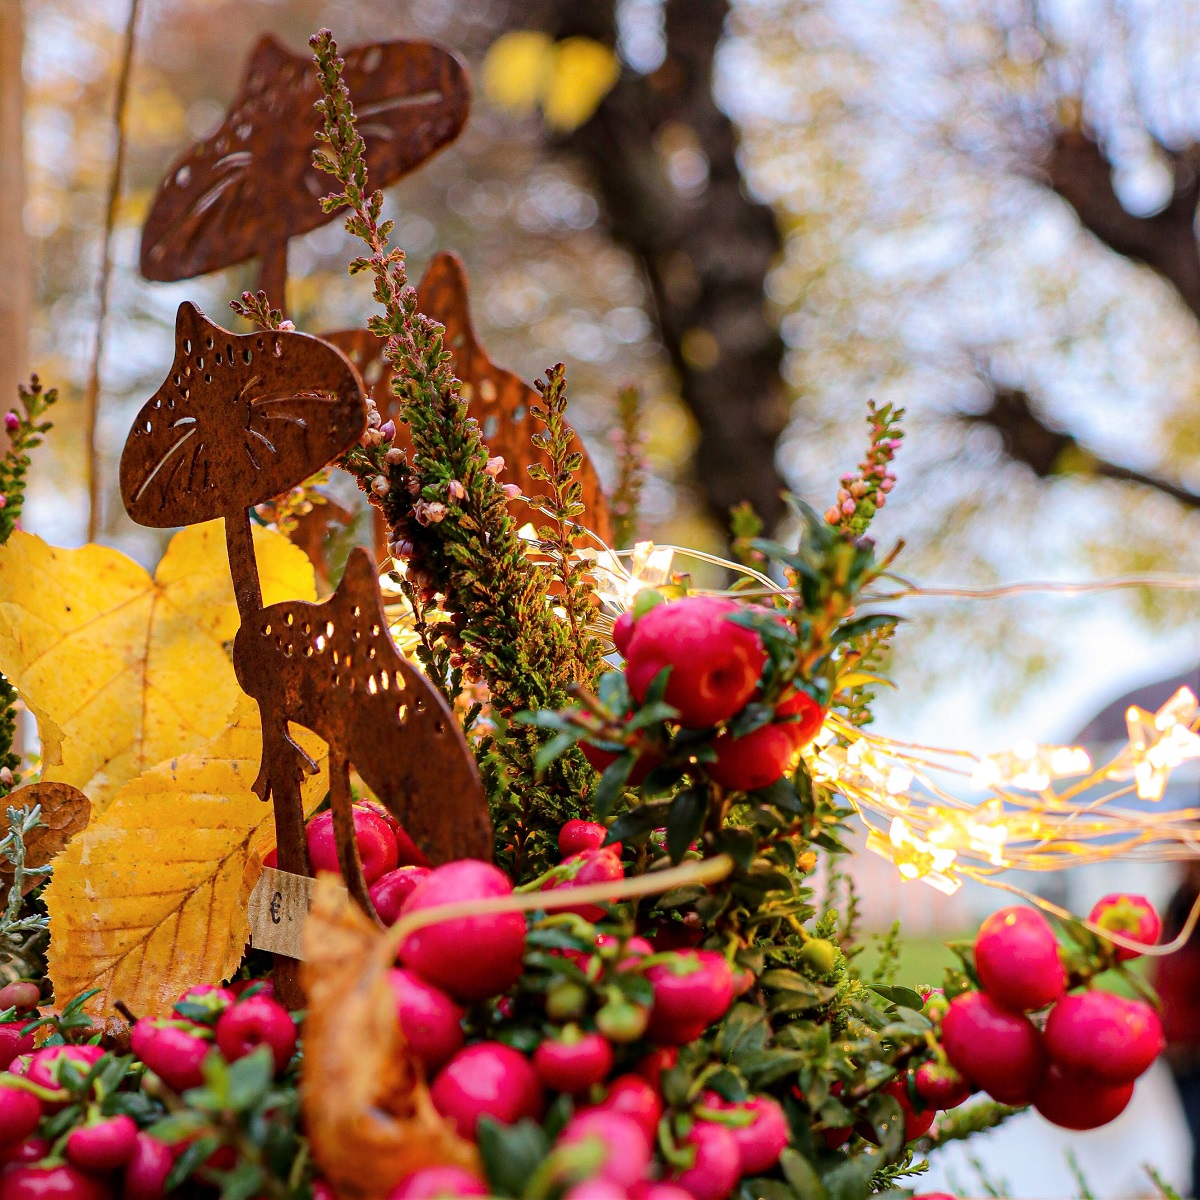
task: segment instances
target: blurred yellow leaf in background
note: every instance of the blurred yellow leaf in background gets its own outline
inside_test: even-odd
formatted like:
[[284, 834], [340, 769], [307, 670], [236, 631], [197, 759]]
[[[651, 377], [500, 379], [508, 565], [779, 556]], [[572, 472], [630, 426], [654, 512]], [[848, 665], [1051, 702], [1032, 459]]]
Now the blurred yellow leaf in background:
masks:
[[[102, 814], [121, 785], [171, 756], [198, 749], [223, 730], [240, 693], [226, 648], [240, 624], [226, 560], [223, 522], [215, 521], [182, 530], [173, 537], [153, 578], [140, 565], [115, 549], [92, 544], [73, 550], [52, 547], [34, 535], [17, 531], [0, 550], [0, 670], [14, 685], [36, 718], [43, 747], [43, 779], [69, 783], [87, 793], [95, 818]], [[313, 568], [303, 552], [276, 533], [256, 527], [254, 534], [265, 603], [316, 598]]]
[[[165, 1014], [182, 991], [197, 983], [218, 983], [238, 969], [249, 934], [246, 906], [258, 872], [248, 870], [252, 851], [261, 851], [274, 842], [273, 809], [250, 790], [260, 766], [261, 734], [257, 704], [243, 696], [229, 725], [204, 749], [163, 762], [122, 787], [106, 810], [56, 858], [54, 875], [44, 894], [50, 917], [49, 973], [60, 1004], [92, 986], [102, 990], [88, 1004], [89, 1011], [110, 1017], [114, 1000], [121, 1000], [139, 1015]], [[317, 807], [328, 791], [327, 748], [314, 734], [292, 726], [292, 734], [321, 768], [301, 785], [306, 815]]]
[[520, 115], [528, 115], [540, 104], [547, 125], [559, 132], [567, 133], [588, 121], [619, 78], [621, 64], [612, 49], [593, 39], [574, 36], [555, 43], [543, 33], [526, 30], [506, 33], [492, 44], [484, 58], [482, 77], [484, 92], [495, 106]]

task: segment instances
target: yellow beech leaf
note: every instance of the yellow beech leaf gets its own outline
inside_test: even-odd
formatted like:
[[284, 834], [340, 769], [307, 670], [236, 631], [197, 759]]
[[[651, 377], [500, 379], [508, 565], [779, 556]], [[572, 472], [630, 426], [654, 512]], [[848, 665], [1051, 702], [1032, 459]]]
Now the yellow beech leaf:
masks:
[[[172, 539], [153, 578], [138, 563], [114, 549], [92, 544], [73, 550], [52, 547], [34, 535], [17, 531], [0, 550], [0, 671], [12, 681], [38, 721], [43, 747], [43, 780], [69, 783], [86, 793], [98, 817], [122, 785], [168, 757], [198, 749], [225, 728], [228, 715], [240, 694], [226, 648], [240, 624], [226, 558], [223, 522], [213, 521], [179, 531]], [[314, 572], [304, 553], [278, 534], [257, 527], [254, 532], [265, 604], [288, 599], [315, 599]]]
[[544, 33], [530, 30], [517, 30], [504, 34], [489, 47], [482, 64], [482, 86], [490, 101], [498, 107], [520, 115], [528, 115], [534, 111], [543, 93], [551, 59], [552, 40]]
[[[166, 1013], [182, 991], [195, 983], [216, 983], [230, 976], [241, 960], [249, 933], [246, 910], [258, 860], [251, 856], [274, 842], [273, 810], [251, 791], [262, 752], [257, 705], [243, 696], [231, 724], [204, 749], [161, 763], [120, 788], [106, 812], [72, 840], [55, 861], [54, 875], [44, 895], [50, 918], [49, 972], [58, 1004], [89, 988], [102, 989], [88, 1004], [88, 1010], [108, 1017], [119, 999], [139, 1016]], [[328, 791], [327, 749], [314, 734], [292, 725], [292, 735], [318, 763], [320, 772], [304, 781], [303, 794], [306, 813], [315, 809]]]
[[602, 43], [583, 37], [571, 37], [555, 44], [542, 99], [543, 114], [546, 123], [559, 132], [570, 132], [587, 122], [620, 76], [620, 64], [614, 52]]

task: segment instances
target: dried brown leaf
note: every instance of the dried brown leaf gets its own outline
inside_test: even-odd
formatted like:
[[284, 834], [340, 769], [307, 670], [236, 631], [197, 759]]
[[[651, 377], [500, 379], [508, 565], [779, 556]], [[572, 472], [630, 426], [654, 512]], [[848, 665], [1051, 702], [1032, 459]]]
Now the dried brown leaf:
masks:
[[[73, 837], [87, 827], [91, 813], [90, 803], [83, 792], [67, 783], [44, 781], [18, 788], [5, 799], [2, 808], [41, 806], [40, 825], [25, 837], [26, 867], [43, 867], [63, 850]], [[5, 859], [0, 865], [0, 881], [5, 892], [13, 884], [14, 866]], [[26, 895], [42, 881], [43, 876], [34, 875], [25, 881], [21, 892]], [[8, 834], [9, 822], [6, 811], [0, 813], [0, 840]]]

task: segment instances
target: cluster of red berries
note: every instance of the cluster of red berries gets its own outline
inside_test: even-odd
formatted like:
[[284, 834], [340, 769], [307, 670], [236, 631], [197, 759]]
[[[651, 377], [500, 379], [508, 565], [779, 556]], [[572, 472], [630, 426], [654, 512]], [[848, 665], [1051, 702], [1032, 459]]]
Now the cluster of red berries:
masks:
[[[643, 704], [655, 679], [667, 667], [670, 671], [663, 700], [678, 711], [678, 723], [685, 729], [711, 729], [731, 721], [758, 696], [767, 655], [760, 634], [729, 618], [749, 611], [745, 605], [720, 597], [691, 596], [665, 604], [657, 592], [642, 592], [633, 611], [624, 613], [614, 624], [613, 643], [626, 660], [624, 669], [631, 696]], [[717, 759], [704, 765], [714, 782], [731, 791], [752, 791], [770, 786], [786, 773], [796, 754], [820, 730], [826, 711], [804, 690], [792, 689], [775, 704], [773, 720], [739, 737], [724, 729], [711, 742]], [[628, 781], [635, 787], [659, 761], [653, 746], [645, 746]], [[595, 768], [602, 771], [617, 756], [608, 750], [583, 742], [580, 749]]]
[[[170, 1145], [141, 1130], [127, 1113], [105, 1116], [93, 1105], [82, 1123], [56, 1135], [53, 1143], [41, 1135], [44, 1121], [67, 1108], [64, 1071], [74, 1069], [83, 1076], [106, 1055], [100, 1045], [64, 1043], [34, 1049], [32, 1034], [21, 1036], [20, 1030], [36, 1016], [37, 986], [20, 982], [0, 990], [0, 1005], [27, 1010], [26, 1020], [0, 1025], [0, 1105], [0, 1200], [109, 1200], [117, 1187], [124, 1200], [163, 1200], [167, 1178], [187, 1143]], [[293, 1017], [264, 990], [234, 989], [200, 985], [181, 995], [172, 1018], [138, 1020], [132, 1030], [130, 1047], [134, 1055], [176, 1093], [202, 1085], [202, 1063], [214, 1053], [231, 1063], [261, 1046], [269, 1047], [278, 1073], [286, 1069], [298, 1042]]]
[[[1010, 906], [986, 918], [975, 941], [975, 965], [983, 990], [956, 995], [941, 1015], [940, 1040], [950, 1063], [966, 1080], [1005, 1104], [1032, 1104], [1049, 1122], [1080, 1131], [1104, 1125], [1123, 1112], [1133, 1093], [1134, 1081], [1147, 1070], [1164, 1046], [1163, 1030], [1156, 1011], [1147, 1003], [1096, 989], [1068, 993], [1068, 977], [1053, 930], [1038, 911]], [[1090, 917], [1099, 926], [1128, 933], [1144, 944], [1153, 944], [1159, 934], [1159, 920], [1150, 903], [1141, 897], [1111, 896], [1098, 903]], [[1117, 950], [1119, 960], [1137, 956], [1135, 951]]]

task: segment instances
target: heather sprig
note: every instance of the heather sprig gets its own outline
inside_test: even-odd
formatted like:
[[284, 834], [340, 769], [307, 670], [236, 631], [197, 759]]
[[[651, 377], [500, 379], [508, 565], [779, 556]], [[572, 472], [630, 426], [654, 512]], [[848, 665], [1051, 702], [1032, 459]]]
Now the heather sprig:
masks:
[[58, 399], [57, 389], [43, 390], [38, 376], [33, 374], [29, 386], [18, 385], [20, 409], [14, 408], [5, 415], [3, 423], [11, 445], [0, 461], [0, 545], [6, 542], [17, 524], [24, 504], [26, 479], [30, 463], [30, 451], [40, 445], [52, 424], [43, 419], [47, 411]]
[[860, 537], [865, 533], [877, 511], [885, 505], [887, 496], [894, 486], [897, 477], [890, 471], [890, 465], [898, 450], [904, 435], [899, 423], [904, 419], [905, 410], [893, 408], [890, 403], [877, 407], [874, 401], [869, 401], [867, 414], [870, 436], [867, 451], [856, 472], [848, 472], [841, 477], [836, 503], [826, 511], [825, 518], [828, 523], [852, 537]]
[[617, 477], [610, 504], [614, 528], [614, 540], [616, 548], [629, 548], [637, 539], [641, 498], [646, 472], [641, 391], [637, 386], [631, 384], [621, 389], [618, 395], [618, 426], [613, 435], [617, 459]]

